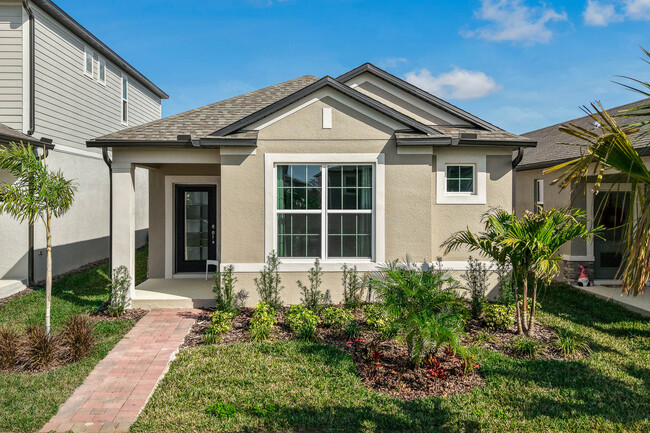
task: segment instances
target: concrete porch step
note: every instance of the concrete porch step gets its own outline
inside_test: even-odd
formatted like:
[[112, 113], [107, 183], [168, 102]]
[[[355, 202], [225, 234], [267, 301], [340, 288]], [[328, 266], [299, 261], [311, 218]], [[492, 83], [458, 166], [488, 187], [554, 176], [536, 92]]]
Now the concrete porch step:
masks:
[[154, 278], [145, 281], [136, 287], [134, 296], [131, 302], [132, 308], [139, 308], [148, 310], [161, 309], [185, 309], [209, 307], [215, 306], [215, 301], [212, 286], [213, 283], [211, 279], [206, 280], [201, 278], [176, 278], [170, 279]]
[[8, 297], [12, 295], [20, 292], [26, 288], [25, 284], [19, 280], [0, 280], [0, 299]]

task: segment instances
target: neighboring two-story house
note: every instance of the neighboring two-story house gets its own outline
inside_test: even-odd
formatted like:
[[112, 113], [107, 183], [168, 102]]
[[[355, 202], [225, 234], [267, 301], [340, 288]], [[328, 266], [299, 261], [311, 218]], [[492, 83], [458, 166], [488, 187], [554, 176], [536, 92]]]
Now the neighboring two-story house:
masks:
[[[47, 160], [50, 168], [62, 170], [66, 177], [75, 180], [78, 189], [72, 209], [62, 218], [53, 222], [53, 272], [57, 275], [106, 257], [109, 252], [109, 217], [110, 175], [100, 149], [86, 149], [86, 140], [118, 130], [159, 119], [161, 115], [161, 99], [169, 98], [163, 91], [82, 26], [49, 0], [0, 1], [0, 144], [13, 141], [34, 144], [40, 151], [51, 142]], [[43, 280], [45, 271], [45, 239], [43, 227], [17, 223], [6, 215], [0, 215], [0, 279], [6, 287], [9, 280], [22, 282]], [[136, 243], [140, 245], [146, 242], [148, 222], [147, 205], [140, 207], [135, 216]], [[137, 202], [145, 203], [148, 199], [147, 170], [136, 169], [134, 178], [138, 192]], [[7, 180], [7, 174], [0, 173], [0, 181]]]

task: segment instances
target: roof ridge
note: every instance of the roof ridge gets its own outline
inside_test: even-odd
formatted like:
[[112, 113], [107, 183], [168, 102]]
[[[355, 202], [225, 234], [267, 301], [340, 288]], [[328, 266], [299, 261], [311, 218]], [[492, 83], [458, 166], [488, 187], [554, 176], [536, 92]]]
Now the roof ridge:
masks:
[[[589, 118], [590, 117], [587, 115], [582, 116], [563, 121], [550, 125], [520, 134], [524, 136], [548, 129], [549, 128], [555, 128], [559, 127], [559, 126]], [[639, 104], [646, 100], [650, 102], [650, 98], [644, 98], [639, 100], [617, 106], [609, 108], [605, 108], [605, 111], [610, 112], [614, 110], [622, 111], [622, 110]], [[587, 106], [588, 105], [581, 105], [580, 108]]]
[[233, 100], [259, 93], [295, 81], [306, 78], [318, 79], [319, 78], [309, 74], [298, 77], [271, 85], [242, 94], [236, 95], [226, 99], [221, 100], [208, 104], [178, 113], [148, 122], [112, 132], [106, 135], [117, 133], [129, 132], [141, 127], [154, 125], [160, 122], [178, 118], [178, 117], [202, 110]]

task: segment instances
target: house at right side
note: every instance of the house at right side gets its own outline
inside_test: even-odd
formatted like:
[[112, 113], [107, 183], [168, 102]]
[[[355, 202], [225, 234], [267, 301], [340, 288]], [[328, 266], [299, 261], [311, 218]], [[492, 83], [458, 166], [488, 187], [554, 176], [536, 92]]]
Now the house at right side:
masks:
[[[600, 125], [587, 115], [527, 133], [522, 135], [538, 142], [537, 147], [525, 149], [523, 158], [516, 169], [514, 191], [515, 210], [519, 216], [527, 210], [533, 212], [541, 208], [546, 209], [564, 207], [578, 208], [586, 211], [589, 222], [596, 221], [606, 228], [601, 238], [596, 238], [592, 241], [574, 240], [561, 249], [564, 261], [563, 270], [559, 278], [567, 282], [576, 283], [582, 265], [586, 268], [588, 275], [598, 284], [616, 284], [624, 246], [624, 231], [620, 224], [631, 217], [627, 211], [630, 195], [629, 188], [605, 174], [599, 194], [593, 192], [594, 178], [588, 178], [586, 188], [580, 188], [581, 192], [572, 192], [570, 186], [562, 190], [558, 184], [551, 183], [562, 173], [562, 170], [544, 174], [544, 171], [558, 164], [577, 158], [586, 149], [585, 143], [559, 130], [562, 125], [574, 124], [589, 129], [599, 129]], [[643, 156], [646, 166], [650, 167], [650, 133], [636, 140], [635, 145]], [[609, 109], [609, 114], [615, 116], [630, 108], [649, 103], [650, 98]], [[629, 124], [649, 119], [631, 117], [618, 119], [620, 125]], [[576, 146], [565, 143], [571, 143], [583, 146]]]

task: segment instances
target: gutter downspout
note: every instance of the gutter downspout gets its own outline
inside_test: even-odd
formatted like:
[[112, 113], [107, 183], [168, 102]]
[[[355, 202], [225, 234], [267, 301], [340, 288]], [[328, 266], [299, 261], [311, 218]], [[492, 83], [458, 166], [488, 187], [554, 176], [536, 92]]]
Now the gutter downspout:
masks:
[[[35, 131], [35, 67], [34, 63], [35, 55], [35, 20], [34, 13], [29, 4], [29, 0], [22, 0], [22, 4], [28, 15], [29, 25], [29, 129], [25, 132], [27, 136], [32, 136]], [[28, 226], [28, 286], [34, 285], [34, 226], [31, 222]]]
[[113, 250], [112, 246], [113, 236], [113, 191], [112, 168], [112, 161], [109, 156], [107, 147], [102, 147], [102, 153], [103, 159], [107, 166], [109, 170], [109, 212], [109, 258], [108, 262], [109, 266], [109, 275], [112, 279], [112, 260]]
[[518, 146], [518, 152], [516, 158], [512, 162], [512, 211], [516, 213], [516, 168], [522, 160], [524, 155], [524, 148]]

